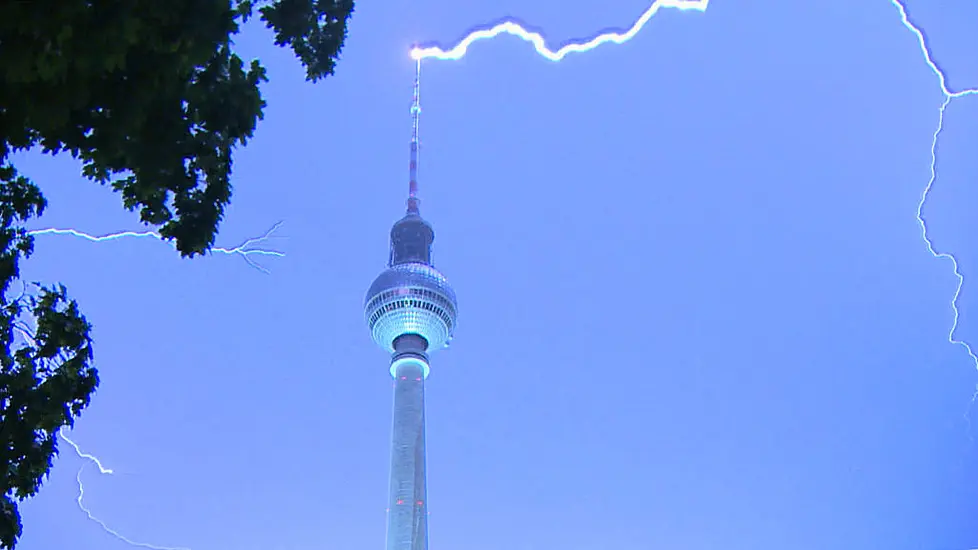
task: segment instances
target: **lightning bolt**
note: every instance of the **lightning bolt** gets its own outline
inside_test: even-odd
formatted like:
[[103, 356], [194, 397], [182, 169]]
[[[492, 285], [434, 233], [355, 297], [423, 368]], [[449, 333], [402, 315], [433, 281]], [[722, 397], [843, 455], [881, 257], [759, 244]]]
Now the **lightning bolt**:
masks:
[[621, 44], [630, 40], [663, 8], [669, 8], [681, 11], [691, 11], [706, 12], [710, 0], [656, 0], [643, 12], [630, 28], [623, 32], [607, 32], [585, 41], [568, 43], [556, 50], [549, 49], [542, 34], [530, 31], [513, 20], [504, 21], [490, 28], [477, 29], [471, 32], [449, 50], [444, 50], [438, 46], [416, 47], [411, 50], [411, 57], [418, 61], [429, 58], [445, 60], [457, 60], [463, 57], [472, 43], [486, 39], [490, 39], [502, 34], [514, 35], [532, 44], [538, 54], [554, 62], [562, 60], [567, 54], [587, 52], [601, 45], [609, 42]]
[[[78, 507], [89, 519], [97, 524], [108, 534], [134, 547], [145, 548], [151, 550], [192, 550], [185, 547], [171, 547], [155, 545], [132, 540], [110, 527], [102, 520], [95, 516], [83, 501], [85, 491], [81, 476], [87, 464], [83, 464], [78, 470], [75, 477], [78, 488], [78, 494], [76, 501]], [[58, 436], [72, 447], [78, 457], [96, 466], [101, 475], [113, 475], [115, 471], [104, 466], [100, 459], [94, 455], [82, 451], [79, 445], [65, 434], [65, 429], [61, 428], [58, 432]], [[35, 340], [26, 326], [15, 325], [14, 329], [27, 341], [33, 344]]]
[[[249, 266], [267, 274], [271, 272], [251, 258], [251, 256], [261, 256], [282, 257], [286, 256], [283, 252], [261, 248], [254, 248], [254, 246], [265, 242], [272, 238], [274, 233], [284, 222], [279, 221], [268, 230], [260, 236], [247, 239], [240, 245], [233, 248], [214, 247], [209, 250], [215, 253], [240, 256]], [[102, 235], [94, 235], [73, 229], [46, 228], [28, 231], [29, 235], [68, 235], [93, 242], [100, 242], [116, 240], [127, 238], [150, 238], [166, 242], [175, 248], [175, 243], [171, 240], [164, 239], [159, 233], [152, 231], [137, 232], [133, 231], [124, 231]]]
[[[938, 124], [933, 134], [930, 152], [930, 177], [922, 193], [917, 207], [916, 216], [923, 238], [928, 250], [935, 258], [949, 260], [958, 281], [950, 303], [953, 314], [953, 320], [947, 338], [950, 344], [963, 346], [978, 371], [978, 357], [970, 344], [963, 340], [955, 337], [959, 322], [960, 311], [958, 305], [958, 299], [965, 280], [959, 268], [959, 263], [953, 254], [936, 250], [928, 233], [928, 227], [922, 212], [937, 178], [937, 152], [939, 137], [943, 130], [946, 110], [953, 100], [964, 97], [978, 94], [978, 88], [973, 88], [953, 91], [948, 87], [946, 75], [933, 58], [923, 30], [911, 21], [906, 8], [900, 0], [891, 0], [892, 5], [898, 10], [903, 26], [915, 35], [926, 63], [937, 78], [944, 98], [939, 110]], [[964, 415], [969, 427], [968, 434], [971, 438], [971, 426], [970, 413], [978, 397], [978, 383]]]
[[[273, 233], [284, 223], [279, 221], [260, 236], [247, 239], [239, 245], [233, 248], [213, 247], [209, 251], [229, 255], [238, 255], [250, 266], [268, 275], [269, 271], [249, 256], [259, 256], [284, 257], [284, 253], [278, 251], [254, 247], [273, 238]], [[159, 233], [152, 231], [124, 231], [100, 235], [94, 235], [74, 229], [46, 228], [28, 231], [29, 235], [66, 235], [94, 242], [102, 242], [130, 238], [150, 238], [169, 243], [175, 248], [175, 243], [166, 240]], [[95, 516], [83, 501], [85, 490], [82, 478], [82, 473], [88, 464], [84, 464], [77, 472], [75, 477], [78, 488], [77, 507], [92, 521], [99, 525], [106, 533], [131, 546], [151, 550], [191, 550], [186, 547], [173, 547], [156, 545], [132, 540], [110, 527], [102, 520]], [[63, 428], [58, 433], [59, 437], [70, 446], [80, 458], [96, 466], [100, 475], [113, 475], [113, 470], [104, 466], [97, 456], [82, 451], [79, 445], [67, 436]], [[28, 342], [34, 341], [28, 326], [16, 325], [15, 330]]]
[[[458, 60], [465, 56], [470, 46], [477, 41], [489, 39], [505, 34], [514, 35], [531, 44], [539, 55], [551, 61], [561, 61], [567, 54], [587, 52], [605, 43], [621, 44], [630, 40], [663, 8], [685, 11], [706, 12], [710, 0], [655, 0], [627, 30], [602, 33], [588, 40], [569, 42], [556, 49], [549, 48], [542, 34], [528, 30], [516, 21], [506, 20], [491, 27], [474, 29], [448, 50], [436, 45], [414, 47], [410, 51], [411, 58], [419, 62], [424, 59]], [[963, 346], [978, 371], [978, 357], [971, 345], [955, 336], [958, 327], [960, 314], [958, 300], [964, 281], [957, 259], [953, 254], [936, 250], [929, 236], [928, 227], [922, 213], [937, 176], [936, 162], [938, 141], [944, 125], [944, 115], [949, 104], [955, 99], [978, 94], [978, 88], [953, 91], [948, 87], [946, 75], [933, 58], [922, 29], [911, 21], [906, 8], [900, 0], [890, 0], [899, 13], [903, 26], [915, 35], [926, 63], [938, 79], [944, 99], [939, 110], [938, 124], [933, 136], [931, 147], [930, 177], [922, 193], [917, 207], [916, 216], [927, 249], [935, 258], [949, 260], [958, 282], [950, 303], [953, 314], [953, 321], [948, 334], [948, 343]], [[970, 427], [970, 412], [978, 398], [978, 383], [965, 415]]]
[[[75, 477], [78, 488], [78, 494], [76, 501], [78, 507], [89, 519], [97, 524], [107, 533], [121, 541], [135, 547], [146, 548], [150, 550], [191, 550], [184, 547], [167, 547], [134, 541], [108, 526], [104, 521], [95, 516], [83, 502], [84, 494], [84, 485], [81, 478], [82, 473], [88, 464], [83, 464], [78, 470]], [[73, 448], [77, 456], [90, 463], [95, 465], [101, 475], [110, 475], [115, 474], [113, 470], [104, 466], [100, 459], [94, 455], [82, 451], [79, 445], [67, 436], [63, 427], [58, 432], [58, 436]], [[18, 332], [24, 340], [32, 344], [36, 342], [27, 327], [16, 323], [13, 329]]]
[[[100, 519], [95, 516], [85, 505], [83, 501], [84, 493], [84, 486], [81, 479], [81, 475], [87, 463], [76, 472], [76, 480], [78, 488], [77, 506], [87, 515], [88, 519], [100, 525], [105, 532], [130, 546], [155, 550], [191, 550], [186, 547], [169, 547], [140, 542], [130, 539], [110, 527]], [[62, 428], [58, 433], [59, 437], [71, 446], [79, 457], [96, 466], [101, 475], [113, 475], [113, 470], [105, 467], [97, 457], [82, 450], [79, 445], [67, 436]]]

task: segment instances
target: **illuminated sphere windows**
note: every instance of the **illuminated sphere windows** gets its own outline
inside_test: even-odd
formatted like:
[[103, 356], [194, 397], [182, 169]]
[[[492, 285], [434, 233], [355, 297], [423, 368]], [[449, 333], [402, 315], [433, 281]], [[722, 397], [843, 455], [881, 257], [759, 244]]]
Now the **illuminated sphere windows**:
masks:
[[443, 275], [431, 266], [414, 262], [395, 265], [387, 269], [376, 278], [367, 293], [365, 300], [365, 317], [374, 341], [387, 351], [394, 353], [393, 341], [402, 334], [418, 334], [426, 339], [428, 352], [443, 348], [449, 343], [453, 336], [457, 314], [457, 304], [455, 294]]

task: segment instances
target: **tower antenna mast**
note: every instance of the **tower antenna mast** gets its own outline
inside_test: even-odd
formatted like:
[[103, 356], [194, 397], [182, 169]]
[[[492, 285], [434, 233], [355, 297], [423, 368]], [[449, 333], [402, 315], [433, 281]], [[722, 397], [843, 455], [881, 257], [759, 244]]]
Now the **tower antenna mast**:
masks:
[[412, 120], [412, 134], [410, 146], [409, 187], [409, 196], [407, 204], [407, 210], [408, 214], [419, 214], [418, 184], [417, 180], [419, 147], [419, 121], [421, 109], [420, 104], [420, 82], [421, 60], [417, 58], [416, 63], [416, 72], [414, 81], [413, 96], [413, 100], [411, 108]]

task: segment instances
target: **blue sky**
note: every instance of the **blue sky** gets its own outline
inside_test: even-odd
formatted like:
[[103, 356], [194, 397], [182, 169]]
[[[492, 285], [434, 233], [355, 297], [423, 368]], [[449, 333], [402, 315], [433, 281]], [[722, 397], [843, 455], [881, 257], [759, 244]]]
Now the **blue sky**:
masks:
[[[956, 282], [950, 263], [929, 255], [914, 215], [930, 173], [930, 145], [943, 95], [917, 43], [890, 2], [765, 2], [713, 2], [706, 13], [662, 11], [633, 40], [550, 63], [512, 35], [473, 45], [464, 59], [423, 63], [421, 210], [436, 228], [435, 261], [460, 296], [459, 326], [452, 349], [433, 355], [427, 395], [430, 537], [432, 550], [859, 549], [958, 549], [978, 547], [978, 411], [966, 420], [978, 373], [964, 348], [946, 343]], [[107, 477], [85, 466], [85, 501], [97, 516], [132, 540], [195, 550], [379, 549], [383, 545], [392, 393], [385, 354], [371, 343], [360, 313], [364, 291], [386, 262], [388, 228], [403, 212], [406, 191], [412, 42], [453, 43], [476, 25], [512, 15], [545, 31], [553, 44], [629, 24], [648, 7], [647, 0], [569, 6], [552, 0], [395, 1], [359, 4], [337, 75], [315, 86], [304, 82], [300, 65], [255, 24], [238, 41], [244, 56], [262, 58], [272, 81], [263, 89], [269, 104], [255, 139], [235, 157], [234, 199], [218, 243], [232, 246], [284, 219], [273, 245], [288, 256], [267, 261], [267, 276], [226, 255], [186, 261], [158, 241], [126, 240], [95, 244], [58, 236], [39, 237], [26, 277], [65, 283], [94, 325], [102, 386], [71, 436], [117, 473]], [[973, 178], [978, 171], [978, 96], [952, 101], [939, 147], [937, 183], [925, 210], [937, 249], [957, 253], [965, 278], [976, 270]], [[42, 494], [24, 506], [26, 530], [20, 549], [125, 550], [76, 508], [75, 472], [85, 464], [66, 445]], [[52, 205], [39, 226], [71, 226], [95, 234], [140, 227], [115, 194], [81, 179], [72, 159], [31, 156], [21, 166], [42, 185]], [[954, 88], [978, 87], [978, 5], [960, 0], [929, 6], [919, 0], [908, 5]], [[978, 340], [970, 279], [962, 289], [959, 338]]]

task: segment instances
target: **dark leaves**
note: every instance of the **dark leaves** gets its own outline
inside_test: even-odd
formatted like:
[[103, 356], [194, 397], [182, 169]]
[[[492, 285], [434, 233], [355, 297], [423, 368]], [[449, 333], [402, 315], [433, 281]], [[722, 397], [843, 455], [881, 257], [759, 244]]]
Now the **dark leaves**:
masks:
[[[50, 470], [57, 451], [57, 430], [73, 424], [74, 420], [88, 404], [99, 382], [97, 372], [92, 363], [91, 326], [80, 312], [76, 302], [69, 299], [63, 286], [48, 288], [34, 283], [34, 292], [12, 299], [2, 298], [0, 312], [0, 339], [6, 352], [0, 359], [0, 463], [6, 466], [0, 481], [0, 548], [13, 548], [22, 528], [15, 501], [35, 495]], [[19, 258], [28, 256], [31, 237], [23, 234], [23, 228], [12, 228], [6, 218], [0, 226], [0, 233], [9, 237], [0, 252], [12, 275], [17, 273]], [[12, 276], [3, 282], [9, 287]]]
[[346, 25], [353, 11], [353, 0], [61, 0], [57, 2], [22, 1], [0, 2], [0, 317], [0, 463], [6, 467], [0, 480], [0, 548], [13, 548], [23, 529], [16, 501], [37, 493], [57, 453], [57, 431], [72, 423], [89, 403], [98, 384], [88, 323], [63, 286], [29, 285], [31, 290], [13, 298], [21, 260], [33, 253], [33, 241], [23, 223], [42, 214], [47, 204], [39, 188], [13, 168], [10, 153], [36, 147], [48, 153], [67, 152], [81, 161], [83, 175], [119, 191], [124, 206], [173, 242], [185, 258], [203, 253], [212, 246], [231, 195], [232, 152], [252, 137], [265, 105], [259, 89], [266, 73], [257, 60], [245, 62], [233, 50], [233, 37], [256, 6], [278, 45], [291, 47], [313, 82], [332, 73], [346, 36]]
[[347, 22], [354, 9], [354, 0], [279, 0], [271, 5], [260, 8], [262, 19], [276, 34], [275, 43], [280, 46], [290, 45], [307, 70], [307, 79], [314, 82], [333, 73], [337, 54], [341, 49], [346, 37]]
[[[49, 153], [66, 151], [83, 161], [83, 175], [120, 191], [125, 208], [138, 211], [142, 222], [159, 227], [163, 237], [172, 238], [183, 257], [203, 253], [212, 245], [231, 195], [232, 151], [252, 136], [265, 105], [259, 87], [266, 73], [257, 61], [246, 62], [233, 52], [233, 37], [254, 9], [252, 0], [128, 0], [63, 0], [55, 9], [43, 2], [0, 2], [0, 110], [0, 162], [12, 151], [39, 145]], [[276, 44], [291, 47], [313, 81], [332, 74], [346, 35], [346, 25], [353, 11], [353, 0], [277, 0], [258, 7], [262, 18], [275, 33]]]
[[8, 495], [0, 496], [0, 544], [4, 548], [13, 548], [15, 542], [20, 535], [23, 528], [18, 508], [15, 502]]

